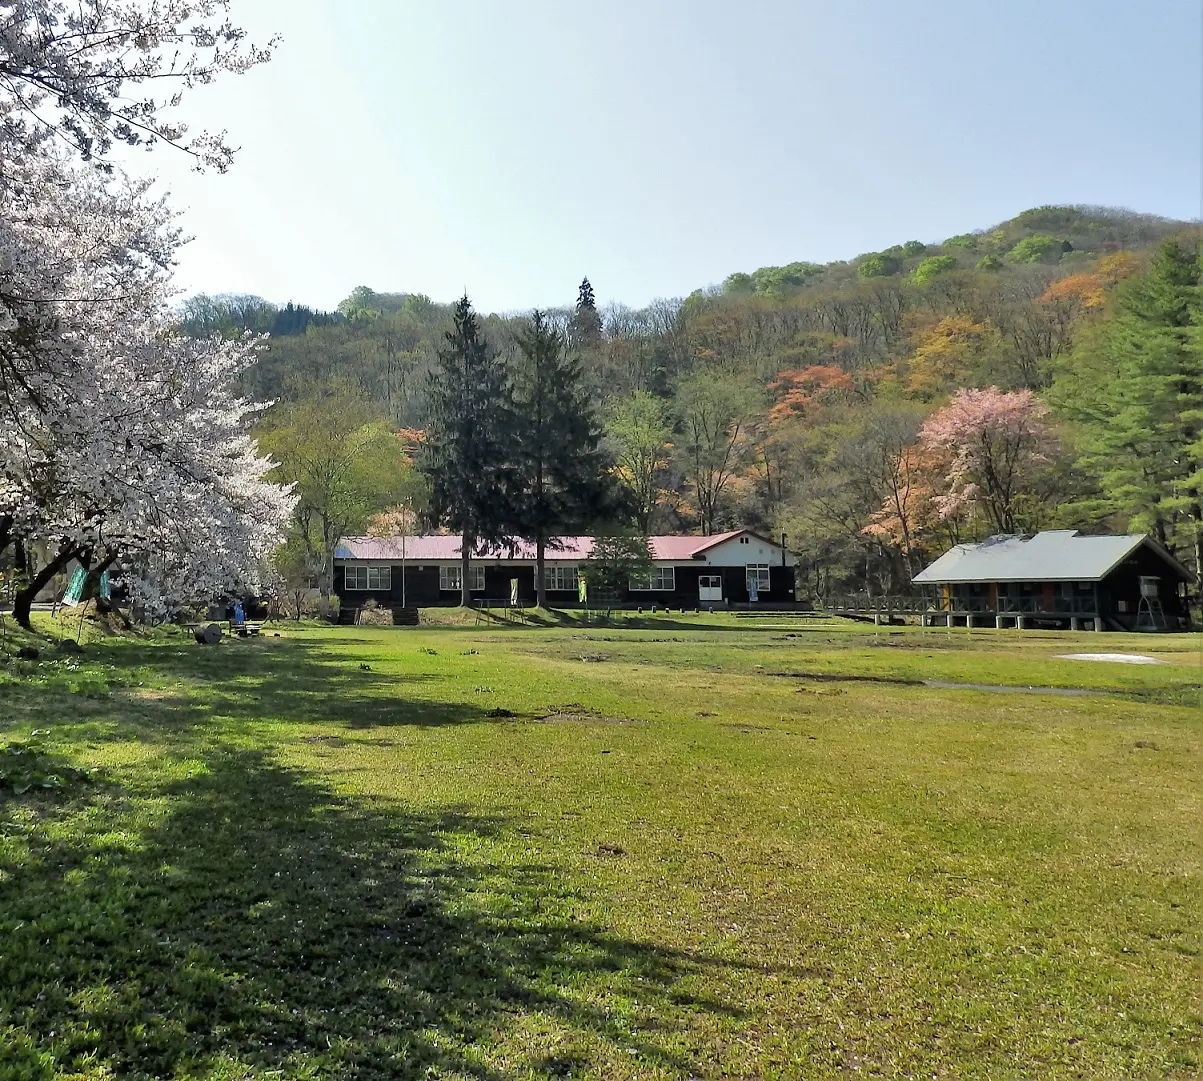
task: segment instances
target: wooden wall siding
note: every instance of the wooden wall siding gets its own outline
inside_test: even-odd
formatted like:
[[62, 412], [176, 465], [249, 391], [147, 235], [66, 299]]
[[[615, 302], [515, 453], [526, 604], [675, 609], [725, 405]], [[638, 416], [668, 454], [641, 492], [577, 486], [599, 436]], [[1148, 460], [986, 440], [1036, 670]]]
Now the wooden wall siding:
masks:
[[[724, 603], [747, 603], [749, 598], [744, 567], [716, 567], [699, 564], [674, 567], [675, 587], [672, 591], [626, 591], [620, 601], [626, 605], [699, 608], [699, 576], [718, 575], [723, 579]], [[432, 565], [415, 566], [407, 564], [405, 568], [405, 600], [410, 607], [457, 606], [460, 600], [460, 591], [444, 591], [439, 588], [439, 569]], [[472, 591], [473, 600], [505, 600], [509, 598], [511, 577], [519, 580], [519, 601], [532, 605], [536, 598], [533, 566], [505, 567], [485, 565], [485, 591]], [[400, 563], [392, 565], [391, 590], [345, 590], [345, 570], [340, 564], [334, 567], [333, 588], [344, 608], [360, 607], [370, 599], [381, 605], [399, 606], [402, 602], [401, 567]], [[760, 600], [776, 604], [795, 600], [795, 568], [769, 565], [770, 587], [760, 593]], [[548, 590], [548, 598], [553, 604], [566, 606], [577, 602], [577, 590]], [[705, 602], [718, 607], [720, 602]]]

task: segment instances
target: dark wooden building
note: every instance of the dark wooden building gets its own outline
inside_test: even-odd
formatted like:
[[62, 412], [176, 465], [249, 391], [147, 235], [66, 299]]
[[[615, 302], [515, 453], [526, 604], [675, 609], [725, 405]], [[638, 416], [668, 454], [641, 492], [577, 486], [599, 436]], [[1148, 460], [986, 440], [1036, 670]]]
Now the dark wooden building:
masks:
[[938, 592], [933, 617], [969, 625], [990, 620], [996, 626], [1062, 626], [1074, 629], [1153, 630], [1190, 629], [1187, 591], [1195, 577], [1154, 539], [1144, 534], [1088, 536], [1073, 530], [1053, 530], [1029, 536], [997, 536], [980, 543], [957, 545], [914, 578], [914, 583], [933, 587]]
[[[644, 580], [631, 582], [619, 601], [624, 606], [700, 608], [737, 605], [792, 606], [795, 596], [793, 560], [789, 552], [774, 541], [745, 529], [707, 537], [678, 535], [650, 537], [652, 571]], [[382, 538], [345, 537], [335, 549], [333, 587], [343, 608], [356, 609], [371, 600], [382, 606], [403, 607], [451, 606], [460, 604], [460, 535], [426, 535]], [[471, 560], [469, 585], [474, 601], [497, 603], [511, 597], [511, 583], [516, 580], [519, 603], [532, 604], [536, 598], [534, 546], [519, 543], [513, 551], [487, 552]], [[578, 574], [592, 551], [592, 537], [563, 537], [548, 548], [545, 560], [548, 601], [559, 608], [578, 604]]]

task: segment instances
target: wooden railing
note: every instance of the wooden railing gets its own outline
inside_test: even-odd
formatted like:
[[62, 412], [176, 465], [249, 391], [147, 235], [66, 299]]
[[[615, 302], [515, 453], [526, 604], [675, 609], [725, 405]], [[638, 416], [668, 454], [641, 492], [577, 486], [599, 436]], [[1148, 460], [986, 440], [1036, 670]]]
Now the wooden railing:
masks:
[[1055, 596], [1050, 598], [1040, 595], [1018, 597], [1000, 596], [993, 602], [989, 596], [968, 597], [962, 596], [844, 594], [813, 600], [816, 609], [833, 614], [862, 615], [919, 615], [933, 613], [1012, 615], [1097, 615], [1096, 603], [1093, 596]]
[[935, 599], [931, 597], [917, 596], [854, 594], [831, 596], [813, 601], [816, 608], [829, 613], [838, 614], [874, 615], [881, 614], [918, 614], [939, 610]]

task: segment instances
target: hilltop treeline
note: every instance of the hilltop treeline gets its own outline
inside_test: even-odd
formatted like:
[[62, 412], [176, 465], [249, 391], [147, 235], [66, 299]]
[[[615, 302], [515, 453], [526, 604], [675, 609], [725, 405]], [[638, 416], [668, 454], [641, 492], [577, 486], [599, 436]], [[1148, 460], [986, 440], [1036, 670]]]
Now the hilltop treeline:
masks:
[[[1052, 526], [1152, 530], [1193, 566], [1199, 558], [1200, 362], [1197, 227], [1112, 208], [1056, 206], [1031, 209], [993, 228], [929, 243], [912, 240], [825, 266], [803, 262], [731, 273], [721, 284], [635, 310], [614, 303], [598, 309], [595, 329], [581, 333], [579, 307], [548, 314], [570, 337], [607, 428], [609, 454], [644, 531], [717, 530], [738, 524], [787, 535], [815, 589], [902, 590], [915, 569], [955, 541]], [[330, 392], [353, 393], [395, 429], [422, 429], [427, 416], [427, 378], [451, 320], [451, 308], [420, 295], [382, 294], [360, 287], [333, 313], [274, 307], [246, 298], [196, 298], [184, 323], [194, 333], [267, 330], [273, 337], [245, 380], [248, 394], [287, 403]], [[525, 316], [482, 317], [481, 332], [504, 357], [513, 357]]]

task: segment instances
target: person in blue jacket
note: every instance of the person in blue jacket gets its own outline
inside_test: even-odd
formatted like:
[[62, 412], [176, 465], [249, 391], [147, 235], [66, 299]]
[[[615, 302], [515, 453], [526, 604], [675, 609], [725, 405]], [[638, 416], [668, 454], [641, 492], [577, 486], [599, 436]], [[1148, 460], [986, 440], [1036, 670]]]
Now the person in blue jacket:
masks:
[[244, 611], [241, 600], [236, 600], [234, 604], [233, 613], [233, 621], [236, 626], [242, 625], [245, 621]]

